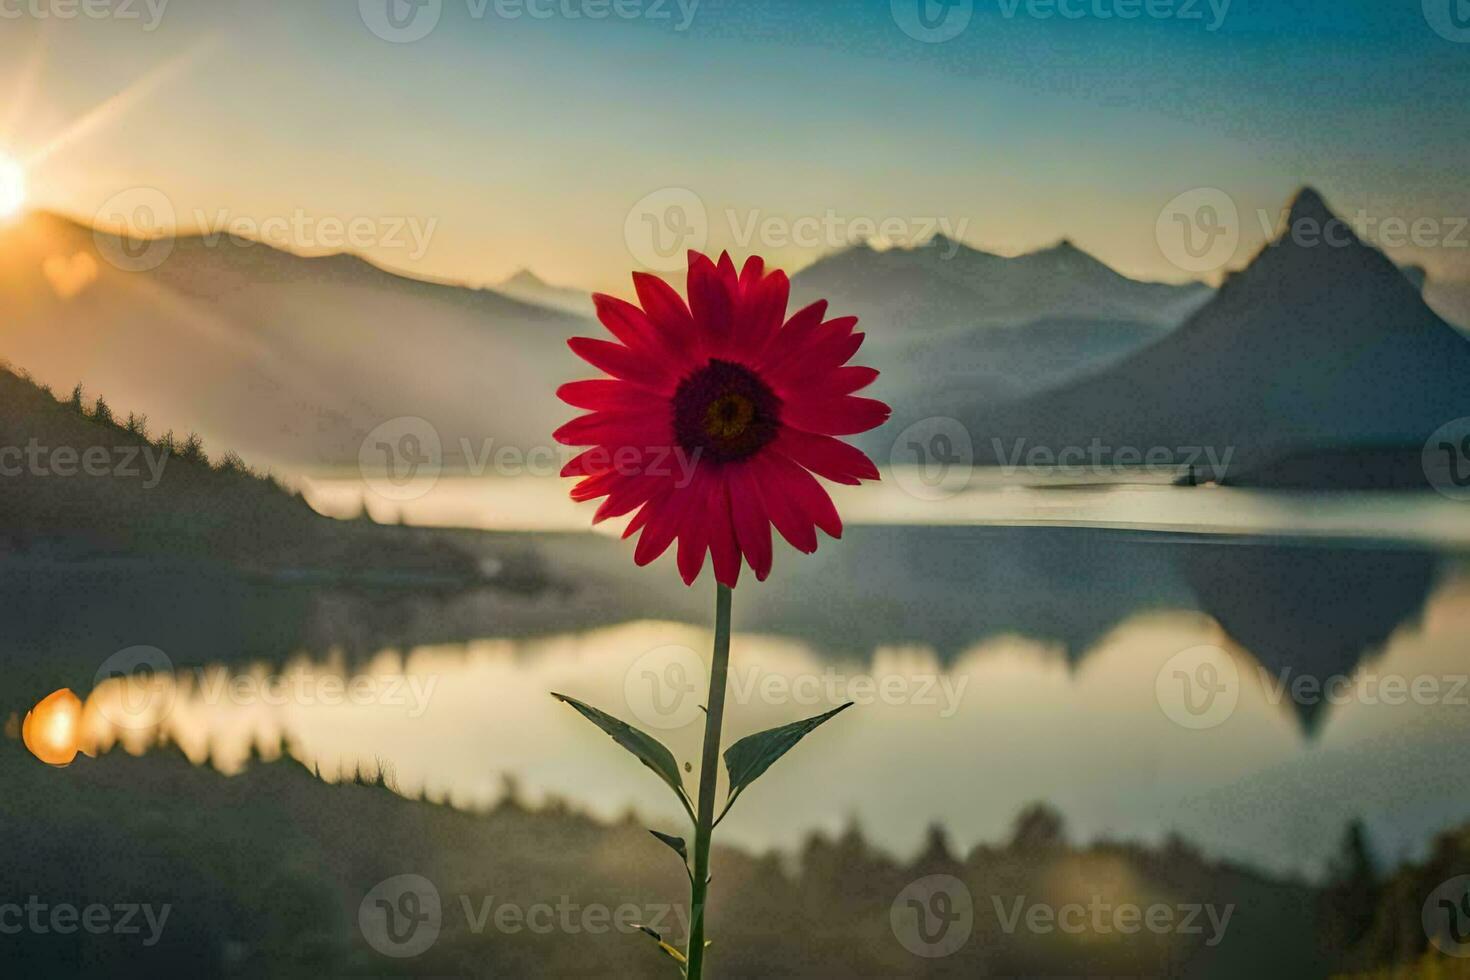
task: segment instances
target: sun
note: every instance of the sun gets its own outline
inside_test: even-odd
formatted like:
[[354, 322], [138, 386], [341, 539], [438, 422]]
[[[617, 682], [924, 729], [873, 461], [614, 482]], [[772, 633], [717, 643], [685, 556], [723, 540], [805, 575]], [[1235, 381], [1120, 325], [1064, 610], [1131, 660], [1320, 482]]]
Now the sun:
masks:
[[23, 166], [0, 150], [0, 220], [11, 218], [20, 212], [25, 205], [26, 195], [26, 177]]

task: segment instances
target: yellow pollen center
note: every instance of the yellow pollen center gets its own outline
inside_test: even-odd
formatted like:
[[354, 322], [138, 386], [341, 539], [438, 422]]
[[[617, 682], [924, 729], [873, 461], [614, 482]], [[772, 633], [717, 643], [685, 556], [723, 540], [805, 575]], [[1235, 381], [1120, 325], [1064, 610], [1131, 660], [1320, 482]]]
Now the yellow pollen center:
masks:
[[728, 394], [710, 403], [706, 413], [704, 429], [711, 438], [728, 439], [741, 435], [754, 419], [756, 406], [747, 398], [738, 394]]

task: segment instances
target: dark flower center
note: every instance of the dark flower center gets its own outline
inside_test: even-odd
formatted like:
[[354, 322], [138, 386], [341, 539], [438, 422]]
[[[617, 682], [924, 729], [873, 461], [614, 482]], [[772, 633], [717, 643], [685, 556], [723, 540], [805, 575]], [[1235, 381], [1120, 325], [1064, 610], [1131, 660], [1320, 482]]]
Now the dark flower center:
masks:
[[675, 438], [686, 452], [721, 462], [737, 461], [753, 455], [775, 438], [779, 425], [780, 400], [755, 372], [741, 365], [721, 360], [711, 360], [708, 365], [689, 376], [677, 387], [673, 400]]

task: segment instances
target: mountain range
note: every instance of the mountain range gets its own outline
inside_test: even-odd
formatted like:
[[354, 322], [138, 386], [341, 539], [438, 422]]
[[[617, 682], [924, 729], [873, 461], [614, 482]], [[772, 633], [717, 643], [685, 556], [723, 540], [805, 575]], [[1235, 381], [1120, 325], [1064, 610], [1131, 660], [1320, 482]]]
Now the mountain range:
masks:
[[0, 301], [4, 319], [0, 355], [61, 392], [80, 382], [121, 410], [147, 414], [156, 430], [198, 431], [209, 445], [237, 450], [254, 464], [294, 469], [355, 463], [365, 434], [395, 416], [420, 416], [436, 426], [447, 453], [456, 452], [460, 439], [542, 446], [565, 411], [554, 395], [555, 381], [575, 375], [579, 362], [566, 350], [565, 339], [588, 330], [587, 320], [486, 290], [416, 280], [387, 272], [349, 254], [309, 258], [228, 237], [180, 237], [156, 268], [129, 272], [108, 261], [129, 243], [53, 214], [34, 214], [0, 232]]
[[590, 291], [569, 287], [549, 284], [528, 269], [523, 269], [493, 287], [503, 295], [525, 302], [584, 316], [593, 316], [595, 312]]
[[[1174, 331], [1108, 368], [996, 410], [978, 398], [959, 418], [977, 434], [977, 453], [1004, 454], [1003, 446], [1087, 447], [1095, 441], [1115, 449], [1212, 447], [1247, 464], [1305, 448], [1398, 446], [1419, 447], [1440, 425], [1470, 414], [1470, 340], [1431, 311], [1410, 279], [1381, 252], [1357, 238], [1313, 189], [1304, 189], [1295, 197], [1281, 232], [1246, 268], [1230, 276], [1212, 299]], [[1343, 235], [1293, 235], [1292, 228], [1327, 229], [1337, 225]]]
[[[35, 214], [0, 231], [0, 296], [6, 322], [0, 354], [59, 391], [80, 382], [118, 407], [149, 416], [155, 427], [198, 432], [208, 444], [235, 449], [256, 465], [303, 471], [353, 464], [366, 434], [387, 420], [410, 415], [433, 423], [452, 467], [465, 439], [475, 453], [487, 446], [540, 447], [568, 412], [554, 397], [556, 383], [587, 370], [564, 349], [567, 337], [592, 332], [589, 296], [522, 271], [489, 290], [407, 278], [348, 254], [308, 257], [228, 236], [180, 236], [162, 261], [143, 269], [108, 259], [142, 251], [142, 246], [57, 215]], [[990, 404], [1032, 393], [1112, 361], [1156, 338], [1210, 295], [1208, 287], [1150, 284], [1127, 279], [1069, 244], [1008, 259], [941, 238], [917, 248], [878, 251], [862, 245], [825, 258], [794, 277], [794, 304], [822, 293], [839, 310], [862, 313], [870, 340], [863, 357], [887, 373], [882, 384], [891, 400], [933, 413], [978, 397]]]
[[[981, 461], [996, 462], [995, 445], [1090, 446], [1234, 448], [1238, 460], [1305, 447], [1369, 444], [1415, 445], [1446, 420], [1470, 414], [1459, 390], [1470, 360], [1470, 342], [1431, 311], [1406, 272], [1355, 237], [1342, 249], [1279, 239], [1221, 286], [1141, 282], [1122, 275], [1068, 241], [1020, 256], [999, 256], [941, 236], [919, 247], [882, 249], [859, 245], [825, 257], [793, 277], [793, 308], [820, 297], [838, 311], [860, 315], [868, 338], [860, 359], [884, 372], [873, 391], [895, 406], [894, 422], [868, 437], [865, 447], [886, 463], [892, 438], [910, 422], [932, 416], [957, 417], [970, 429]], [[0, 231], [0, 355], [61, 392], [80, 382], [122, 411], [148, 415], [155, 430], [197, 431], [212, 446], [236, 450], [255, 465], [305, 472], [354, 464], [367, 432], [398, 416], [426, 418], [438, 432], [451, 468], [463, 446], [542, 446], [569, 412], [554, 396], [556, 384], [587, 371], [564, 347], [567, 338], [600, 330], [586, 315], [589, 297], [523, 270], [490, 290], [412, 279], [346, 254], [310, 258], [229, 237], [180, 237], [161, 264], [131, 272], [108, 261], [133, 244], [56, 215], [34, 214]], [[1318, 194], [1306, 189], [1291, 206], [1291, 221], [1336, 221]]]

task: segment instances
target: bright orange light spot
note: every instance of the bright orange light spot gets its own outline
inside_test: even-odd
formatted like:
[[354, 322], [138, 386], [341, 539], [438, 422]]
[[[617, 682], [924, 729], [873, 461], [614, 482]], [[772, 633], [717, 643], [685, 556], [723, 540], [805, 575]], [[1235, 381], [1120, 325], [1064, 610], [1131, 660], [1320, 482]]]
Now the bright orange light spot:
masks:
[[61, 689], [43, 699], [26, 715], [22, 727], [22, 738], [27, 748], [41, 761], [54, 766], [68, 766], [79, 752], [82, 703], [70, 689]]

